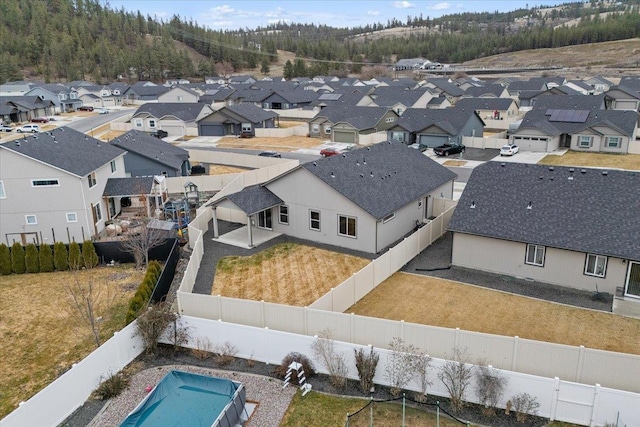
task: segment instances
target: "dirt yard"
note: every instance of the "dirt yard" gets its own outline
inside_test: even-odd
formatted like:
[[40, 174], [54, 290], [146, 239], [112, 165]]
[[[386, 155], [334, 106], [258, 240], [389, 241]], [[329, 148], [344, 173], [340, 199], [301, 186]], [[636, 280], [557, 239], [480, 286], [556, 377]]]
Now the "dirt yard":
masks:
[[429, 325], [509, 336], [516, 336], [529, 339], [619, 352], [640, 354], [640, 320], [618, 316], [607, 313], [577, 308], [533, 299], [436, 278], [397, 272], [345, 312], [362, 315]]
[[[25, 401], [43, 388], [96, 348], [89, 328], [82, 323], [73, 312], [66, 284], [76, 282], [71, 272], [50, 273], [1, 276], [0, 308], [0, 354], [0, 419], [15, 409], [20, 401]], [[114, 299], [113, 309], [104, 315], [102, 334], [103, 341], [123, 327], [128, 300], [142, 280], [144, 273], [125, 266], [98, 268], [79, 272], [81, 280], [84, 284], [89, 276], [94, 274], [96, 286], [109, 285]]]
[[597, 153], [591, 153], [568, 151], [563, 156], [553, 155], [548, 155], [538, 162], [540, 164], [568, 166], [576, 166], [623, 169], [630, 170], [640, 170], [640, 154], [628, 154], [624, 155]]
[[242, 173], [248, 170], [243, 168], [238, 167], [223, 165], [218, 165], [210, 164], [209, 167], [209, 175], [220, 175], [229, 174]]
[[216, 144], [217, 147], [222, 148], [256, 149], [265, 150], [292, 151], [303, 148], [307, 149], [316, 147], [322, 144], [322, 139], [299, 136], [292, 136], [290, 137], [262, 137], [248, 138], [226, 137], [221, 138]]
[[224, 257], [218, 262], [211, 295], [216, 295], [297, 306], [308, 306], [331, 289], [341, 283], [370, 262], [366, 259], [302, 245], [287, 243], [276, 246], [249, 257]]

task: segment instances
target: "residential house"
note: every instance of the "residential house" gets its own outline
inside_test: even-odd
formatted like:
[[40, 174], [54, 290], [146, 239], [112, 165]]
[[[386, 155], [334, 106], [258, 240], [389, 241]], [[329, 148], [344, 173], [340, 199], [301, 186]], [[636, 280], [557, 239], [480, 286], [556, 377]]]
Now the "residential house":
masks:
[[620, 85], [611, 87], [605, 94], [605, 102], [608, 109], [640, 112], [640, 93], [629, 87]]
[[265, 98], [261, 102], [261, 106], [265, 109], [282, 110], [302, 108], [308, 106], [320, 96], [314, 90], [305, 90], [297, 88], [276, 88]]
[[456, 104], [455, 108], [470, 109], [475, 110], [483, 120], [514, 120], [518, 115], [519, 109], [515, 101], [510, 98], [461, 98]]
[[274, 112], [264, 110], [252, 104], [237, 104], [224, 107], [205, 116], [197, 121], [198, 130], [198, 134], [202, 136], [255, 136], [255, 128], [275, 128], [277, 123], [278, 115]]
[[447, 143], [452, 144], [461, 144], [463, 136], [483, 137], [484, 123], [476, 111], [472, 109], [463, 109], [454, 107], [445, 109], [407, 109], [395, 125], [387, 130], [388, 139], [401, 142], [408, 145], [418, 143], [425, 147], [436, 147]]
[[225, 87], [219, 87], [216, 89], [210, 89], [205, 91], [200, 97], [200, 102], [205, 103], [211, 105], [214, 110], [216, 110], [220, 108], [231, 104], [231, 97], [236, 90], [237, 89]]
[[593, 88], [594, 88], [594, 94], [600, 94], [608, 91], [614, 84], [606, 78], [599, 76], [593, 76], [595, 77], [588, 78], [583, 81]]
[[33, 88], [33, 82], [17, 81], [12, 82], [7, 82], [0, 85], [0, 97], [11, 96], [23, 96]]
[[14, 140], [0, 145], [0, 234], [7, 245], [16, 241], [24, 244], [32, 242], [52, 244], [58, 240], [67, 243], [74, 240], [80, 242], [96, 236], [105, 228], [106, 206], [102, 196], [108, 178], [125, 176], [124, 156], [126, 151], [66, 127], [61, 127], [51, 131], [39, 133]]
[[110, 141], [110, 144], [120, 148], [127, 152], [124, 157], [125, 170], [128, 176], [136, 177], [151, 176], [162, 176], [171, 177], [188, 176], [191, 168], [189, 161], [189, 152], [184, 149], [163, 141], [146, 133], [136, 130], [132, 130]]
[[219, 76], [206, 76], [205, 79], [205, 83], [211, 85], [216, 84], [220, 85], [224, 85], [226, 83], [224, 78], [223, 78]]
[[37, 96], [44, 100], [52, 101], [53, 107], [53, 111], [56, 113], [75, 111], [78, 107], [82, 105], [82, 100], [79, 99], [77, 91], [61, 84], [38, 84], [25, 94], [27, 96]]
[[[370, 253], [379, 253], [395, 243], [433, 216], [433, 199], [439, 197], [452, 198], [455, 174], [419, 152], [399, 143], [389, 141], [376, 144], [340, 155], [305, 163], [261, 185], [250, 187], [214, 202], [214, 223], [216, 219], [215, 207], [223, 207], [242, 211], [247, 217], [248, 231], [258, 228], [307, 240]], [[254, 245], [250, 232], [248, 246]], [[214, 234], [218, 227], [214, 224]]]
[[[623, 154], [628, 152], [629, 142], [635, 139], [637, 132], [637, 113], [630, 111], [604, 110], [599, 108], [603, 105], [603, 96], [580, 96], [567, 98], [563, 96], [548, 97], [537, 107], [527, 113], [516, 131], [510, 136], [511, 142], [519, 146], [522, 150], [531, 151], [551, 152], [560, 148], [568, 148], [578, 151], [617, 153]], [[584, 101], [579, 104], [575, 104], [571, 101]]]
[[629, 171], [565, 167], [512, 163], [488, 162], [475, 168], [456, 207], [448, 227], [453, 234], [452, 264], [458, 266], [593, 292], [599, 291], [614, 294], [619, 288], [622, 294], [632, 298], [640, 298], [640, 224], [637, 213], [637, 202], [640, 198], [640, 173]]
[[426, 59], [421, 57], [413, 58], [402, 59], [398, 60], [394, 66], [394, 70], [398, 71], [411, 70], [416, 70], [420, 68], [426, 62], [430, 62]]
[[133, 129], [147, 132], [151, 132], [161, 129], [168, 132], [169, 136], [198, 135], [198, 129], [197, 122], [204, 117], [210, 114], [214, 110], [209, 105], [201, 103], [145, 103], [138, 108], [130, 120]]
[[447, 98], [448, 101], [453, 105], [455, 105], [455, 102], [463, 95], [465, 91], [459, 87], [451, 80], [447, 78], [429, 78], [423, 86], [424, 87], [431, 88], [436, 93]]
[[438, 96], [433, 98], [427, 103], [426, 108], [431, 109], [443, 109], [452, 107], [451, 103], [446, 97], [442, 96]]
[[157, 101], [159, 96], [171, 89], [170, 88], [154, 84], [155, 83], [141, 81], [134, 84], [127, 89], [123, 95], [126, 104], [133, 104]]
[[249, 75], [233, 75], [228, 78], [228, 83], [232, 85], [235, 84], [251, 84], [256, 83], [257, 80], [253, 77]]
[[361, 136], [384, 131], [394, 126], [397, 122], [399, 115], [391, 109], [382, 107], [362, 107], [347, 105], [336, 105], [322, 109], [309, 123], [309, 137], [326, 138], [330, 137], [333, 142], [354, 143], [358, 144]]
[[465, 91], [461, 98], [468, 98], [466, 97], [475, 98], [509, 98], [509, 92], [507, 88], [499, 84], [490, 84], [486, 86], [470, 87]]
[[29, 121], [34, 118], [53, 115], [55, 112], [53, 102], [42, 98], [42, 97], [34, 95], [29, 96], [24, 95], [20, 96], [4, 96], [0, 98], [0, 113], [3, 117], [3, 120], [7, 120], [13, 122], [18, 122]]
[[411, 90], [407, 89], [401, 90], [396, 87], [377, 87], [371, 92], [365, 95], [356, 105], [361, 106], [373, 106], [389, 108], [393, 110], [400, 115], [408, 108], [425, 108], [431, 99], [437, 96], [428, 88], [423, 88]]
[[564, 86], [569, 88], [583, 95], [591, 95], [595, 94], [596, 90], [591, 86], [587, 83], [581, 80], [569, 80]]
[[186, 87], [182, 86], [174, 86], [167, 91], [163, 93], [158, 95], [158, 103], [197, 103], [200, 99], [200, 95], [195, 91]]
[[97, 108], [113, 107], [123, 104], [123, 98], [122, 94], [114, 95], [112, 89], [108, 86], [93, 85], [89, 86], [84, 85], [82, 86], [72, 87], [78, 92], [78, 97], [83, 103], [83, 105], [90, 106]]

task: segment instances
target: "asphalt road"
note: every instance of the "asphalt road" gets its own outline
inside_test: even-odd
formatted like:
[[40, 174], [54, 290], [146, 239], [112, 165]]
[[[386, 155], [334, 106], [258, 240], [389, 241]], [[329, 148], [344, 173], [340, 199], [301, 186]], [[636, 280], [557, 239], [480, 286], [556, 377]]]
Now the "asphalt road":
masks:
[[[193, 146], [189, 146], [188, 142], [180, 144], [180, 147], [186, 149], [192, 148], [193, 149], [212, 151], [227, 152], [242, 154], [253, 154], [257, 155], [262, 152], [267, 150], [254, 150], [244, 149], [224, 148], [211, 147]], [[304, 163], [315, 160], [316, 160], [322, 157], [319, 155], [310, 154], [295, 152], [280, 152], [282, 158], [298, 160], [302, 163]]]
[[118, 118], [130, 113], [134, 111], [134, 109], [127, 109], [125, 110], [111, 110], [109, 114], [100, 114], [80, 119], [73, 121], [65, 126], [83, 133], [86, 133], [93, 129]]

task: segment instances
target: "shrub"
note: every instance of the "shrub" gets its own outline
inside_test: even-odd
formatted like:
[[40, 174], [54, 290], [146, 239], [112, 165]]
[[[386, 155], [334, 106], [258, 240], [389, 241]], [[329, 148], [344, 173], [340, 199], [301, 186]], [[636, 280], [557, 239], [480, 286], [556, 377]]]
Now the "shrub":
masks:
[[529, 415], [536, 415], [538, 411], [540, 405], [535, 397], [530, 395], [527, 393], [522, 393], [512, 397], [511, 400], [513, 408], [516, 413], [516, 420], [522, 423], [526, 422]]
[[228, 341], [223, 344], [216, 347], [214, 351], [216, 355], [214, 359], [218, 366], [225, 366], [233, 362], [237, 353], [238, 353], [238, 349], [231, 343]]
[[16, 242], [11, 246], [11, 261], [12, 271], [17, 274], [24, 274], [26, 270], [25, 261], [25, 256], [24, 249], [20, 243]]
[[390, 386], [390, 391], [393, 397], [398, 397], [412, 378], [413, 374], [413, 358], [417, 350], [412, 344], [406, 344], [400, 337], [394, 337], [389, 344], [390, 353], [387, 358], [387, 364], [385, 368], [385, 377], [388, 381]]
[[69, 269], [68, 254], [67, 249], [65, 244], [61, 242], [55, 242], [54, 247], [54, 266], [57, 271], [65, 271]]
[[178, 314], [172, 311], [170, 305], [163, 303], [152, 305], [138, 317], [136, 334], [141, 337], [145, 344], [146, 353], [149, 355], [155, 354], [158, 348], [158, 342], [160, 338], [164, 336], [168, 338], [174, 346], [174, 350], [189, 340], [187, 328], [181, 326], [178, 322]]
[[85, 240], [82, 245], [82, 259], [84, 267], [88, 269], [95, 267], [99, 264], [99, 259], [94, 246], [93, 242], [89, 240]]
[[358, 351], [354, 349], [355, 357], [355, 363], [360, 380], [360, 386], [362, 393], [369, 393], [374, 386], [373, 380], [379, 360], [379, 354], [375, 353], [372, 346], [370, 347], [368, 355], [361, 347]]
[[0, 275], [8, 275], [12, 273], [12, 269], [11, 254], [9, 248], [6, 244], [2, 243], [0, 246]]
[[147, 306], [161, 271], [161, 267], [160, 263], [156, 261], [153, 261], [148, 264], [147, 271], [143, 279], [129, 303], [129, 308], [126, 317], [126, 323], [129, 324], [137, 317], [141, 309]]
[[479, 403], [484, 406], [483, 411], [484, 415], [489, 416], [495, 415], [495, 410], [502, 397], [508, 381], [506, 377], [502, 375], [499, 371], [486, 364], [486, 363], [480, 362], [476, 371], [476, 386], [477, 394], [480, 399]]
[[453, 351], [453, 354], [447, 357], [449, 359], [442, 367], [437, 376], [449, 392], [451, 405], [454, 410], [460, 410], [464, 405], [464, 399], [465, 391], [469, 386], [473, 377], [473, 366], [468, 364], [468, 353], [466, 349], [460, 349], [456, 347]]
[[[314, 367], [310, 359], [306, 356], [302, 354], [295, 352], [291, 352], [285, 356], [282, 360], [280, 365], [275, 368], [273, 372], [278, 378], [284, 379], [287, 373], [289, 366], [292, 362], [296, 362], [302, 364], [303, 369], [305, 375], [307, 379], [311, 377], [316, 374]], [[297, 375], [291, 375], [291, 384], [295, 385], [299, 385]]]
[[96, 397], [102, 400], [106, 400], [117, 396], [123, 392], [127, 388], [129, 381], [124, 375], [120, 373], [121, 374], [113, 374], [109, 376], [103, 381], [102, 381], [98, 387], [94, 392]]
[[210, 341], [207, 337], [197, 337], [195, 341], [196, 348], [191, 349], [191, 353], [199, 360], [205, 360], [209, 358], [213, 355], [213, 347]]
[[38, 250], [36, 244], [31, 243], [26, 246], [25, 255], [25, 265], [27, 273], [39, 273], [39, 257]]
[[82, 256], [79, 244], [74, 241], [69, 244], [69, 267], [76, 270], [81, 268], [83, 263], [82, 260]]
[[51, 246], [47, 244], [41, 244], [39, 251], [39, 263], [41, 272], [52, 272], [54, 269], [54, 263], [52, 251]]
[[319, 360], [328, 372], [330, 377], [331, 385], [337, 388], [345, 388], [348, 370], [345, 358], [343, 353], [337, 351], [332, 337], [332, 331], [329, 329], [324, 329], [318, 336], [311, 345], [311, 349], [316, 360]]

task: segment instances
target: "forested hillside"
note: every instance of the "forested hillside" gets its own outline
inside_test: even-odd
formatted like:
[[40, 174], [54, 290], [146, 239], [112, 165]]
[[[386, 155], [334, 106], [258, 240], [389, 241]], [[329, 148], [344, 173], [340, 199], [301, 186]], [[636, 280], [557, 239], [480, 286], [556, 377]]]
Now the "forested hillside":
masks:
[[[0, 82], [25, 78], [38, 78], [47, 81], [89, 79], [99, 82], [120, 79], [161, 81], [167, 78], [201, 77], [215, 73], [214, 63], [225, 61], [236, 71], [268, 69], [280, 50], [294, 52], [300, 59], [291, 70], [296, 76], [356, 72], [364, 65], [390, 64], [398, 59], [419, 56], [445, 63], [461, 62], [498, 53], [626, 39], [640, 36], [640, 0], [614, 2], [569, 3], [561, 7], [525, 9], [504, 13], [473, 13], [448, 15], [436, 19], [408, 16], [405, 22], [397, 20], [349, 29], [307, 24], [277, 24], [253, 30], [213, 31], [178, 16], [162, 21], [136, 13], [112, 9], [97, 0], [2, 0], [0, 4]], [[581, 21], [575, 26], [558, 26], [577, 17]], [[384, 31], [403, 28], [409, 32], [386, 34]], [[201, 55], [197, 60], [188, 54], [187, 47]]]

